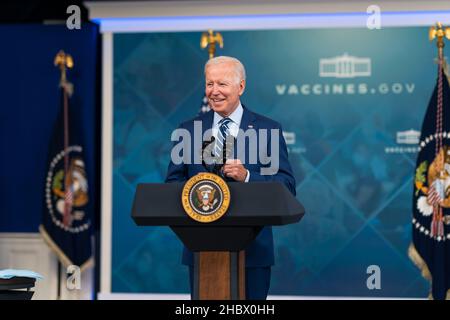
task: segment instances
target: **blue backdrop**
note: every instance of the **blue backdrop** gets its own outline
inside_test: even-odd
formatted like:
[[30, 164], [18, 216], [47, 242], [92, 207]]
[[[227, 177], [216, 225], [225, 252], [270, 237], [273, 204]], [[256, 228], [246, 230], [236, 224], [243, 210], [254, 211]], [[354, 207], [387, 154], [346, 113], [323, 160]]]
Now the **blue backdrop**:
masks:
[[[276, 262], [273, 272], [270, 294], [287, 295], [323, 295], [405, 297], [427, 297], [428, 285], [407, 257], [407, 248], [411, 239], [411, 200], [418, 131], [435, 82], [435, 45], [427, 41], [427, 28], [389, 28], [380, 30], [356, 29], [282, 30], [223, 32], [225, 48], [217, 54], [236, 56], [247, 68], [247, 86], [242, 101], [250, 109], [279, 121], [283, 125], [297, 182], [297, 197], [305, 206], [307, 214], [299, 224], [275, 228]], [[181, 244], [168, 228], [137, 228], [130, 218], [130, 210], [136, 184], [142, 182], [162, 182], [165, 176], [170, 152], [170, 133], [182, 121], [194, 116], [199, 110], [204, 90], [203, 69], [208, 54], [199, 48], [200, 33], [141, 33], [114, 35], [114, 86], [112, 292], [188, 292], [187, 270], [181, 264]], [[371, 265], [379, 265], [381, 272], [381, 290], [367, 289], [367, 268]]]
[[53, 65], [54, 57], [60, 49], [72, 55], [75, 67], [67, 73], [69, 81], [74, 84], [74, 94], [70, 100], [70, 105], [79, 113], [84, 139], [85, 162], [89, 180], [90, 199], [95, 202], [98, 185], [96, 179], [98, 160], [97, 147], [99, 107], [97, 101], [97, 63], [98, 28], [95, 24], [84, 23], [79, 30], [68, 30], [65, 25], [0, 25], [2, 44], [0, 52], [0, 86], [1, 90], [0, 117], [0, 232], [38, 232], [38, 227], [41, 222], [44, 198], [45, 181], [48, 168], [47, 157], [52, 132], [61, 104], [61, 96], [59, 87], [60, 71]]

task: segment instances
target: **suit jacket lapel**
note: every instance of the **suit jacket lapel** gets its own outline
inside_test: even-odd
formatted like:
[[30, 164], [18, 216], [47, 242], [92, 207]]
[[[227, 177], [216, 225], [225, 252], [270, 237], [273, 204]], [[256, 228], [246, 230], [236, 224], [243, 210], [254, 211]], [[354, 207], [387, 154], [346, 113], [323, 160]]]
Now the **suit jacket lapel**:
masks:
[[212, 127], [214, 116], [214, 112], [215, 111], [211, 110], [210, 111], [203, 115], [202, 124], [202, 137], [207, 129], [212, 129]]

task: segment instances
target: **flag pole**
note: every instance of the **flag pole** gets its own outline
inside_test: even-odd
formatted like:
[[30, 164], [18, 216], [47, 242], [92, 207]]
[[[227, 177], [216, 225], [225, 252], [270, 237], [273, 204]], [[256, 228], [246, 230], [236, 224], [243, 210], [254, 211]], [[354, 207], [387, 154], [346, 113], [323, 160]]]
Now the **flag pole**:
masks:
[[[64, 205], [64, 212], [63, 223], [66, 227], [70, 224], [72, 199], [70, 188], [69, 155], [68, 157], [69, 135], [69, 121], [68, 98], [73, 92], [73, 85], [67, 81], [66, 72], [66, 68], [73, 68], [73, 58], [62, 50], [60, 50], [55, 57], [54, 62], [55, 66], [59, 67], [61, 73], [59, 86], [61, 87], [63, 95], [64, 119], [64, 190], [65, 194]], [[61, 281], [62, 283], [61, 274], [62, 266], [60, 260], [57, 258], [57, 274], [58, 272], [57, 281], [57, 300], [61, 300]]]
[[64, 189], [65, 193], [64, 210], [64, 215], [63, 222], [65, 226], [68, 226], [70, 223], [72, 200], [71, 194], [70, 185], [69, 158], [68, 154], [69, 138], [69, 121], [68, 98], [72, 93], [73, 88], [67, 80], [66, 75], [66, 68], [73, 68], [73, 60], [71, 56], [67, 54], [62, 50], [60, 50], [55, 58], [54, 64], [60, 68], [61, 74], [60, 82], [60, 86], [63, 92], [64, 116]]

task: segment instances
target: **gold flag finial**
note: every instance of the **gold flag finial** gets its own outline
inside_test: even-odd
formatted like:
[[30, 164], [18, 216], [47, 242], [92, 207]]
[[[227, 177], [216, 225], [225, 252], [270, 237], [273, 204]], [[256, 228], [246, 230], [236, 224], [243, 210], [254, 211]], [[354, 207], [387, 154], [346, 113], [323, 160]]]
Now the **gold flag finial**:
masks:
[[446, 38], [450, 40], [450, 28], [448, 27], [443, 27], [443, 26], [440, 22], [436, 22], [436, 26], [431, 27], [429, 31], [429, 40], [431, 41], [437, 38], [437, 46], [439, 49], [439, 53], [442, 54], [442, 49], [444, 46], [444, 38]]
[[216, 48], [216, 43], [219, 44], [220, 48], [223, 48], [223, 39], [222, 35], [218, 32], [214, 34], [213, 30], [209, 29], [208, 32], [204, 32], [201, 37], [200, 43], [200, 47], [203, 49], [207, 47], [208, 47], [209, 57], [209, 59], [213, 58], [215, 54]]
[[54, 59], [54, 65], [60, 68], [61, 74], [60, 82], [60, 86], [66, 89], [70, 96], [71, 95], [73, 91], [73, 86], [67, 81], [66, 74], [66, 69], [69, 68], [73, 68], [74, 65], [73, 60], [71, 55], [67, 54], [62, 50], [60, 50], [57, 54]]

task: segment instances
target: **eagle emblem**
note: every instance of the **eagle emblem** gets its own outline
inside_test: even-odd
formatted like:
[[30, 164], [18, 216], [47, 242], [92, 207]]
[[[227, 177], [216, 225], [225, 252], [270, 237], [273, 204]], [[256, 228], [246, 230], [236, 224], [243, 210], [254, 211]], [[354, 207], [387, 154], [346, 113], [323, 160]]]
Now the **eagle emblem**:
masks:
[[200, 173], [188, 180], [183, 188], [181, 201], [184, 209], [190, 217], [199, 222], [212, 222], [223, 216], [227, 210], [230, 202], [230, 191], [225, 181], [217, 175], [204, 172], [206, 173]]
[[214, 197], [216, 192], [216, 189], [210, 185], [206, 184], [205, 184], [195, 189], [196, 194], [197, 194], [198, 203], [198, 208], [202, 208], [201, 209], [206, 212], [209, 211], [214, 208], [218, 201], [218, 199]]

